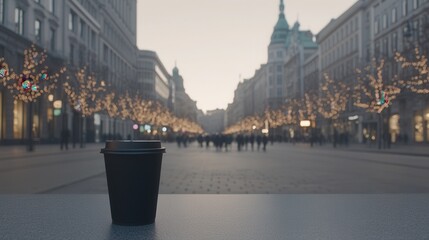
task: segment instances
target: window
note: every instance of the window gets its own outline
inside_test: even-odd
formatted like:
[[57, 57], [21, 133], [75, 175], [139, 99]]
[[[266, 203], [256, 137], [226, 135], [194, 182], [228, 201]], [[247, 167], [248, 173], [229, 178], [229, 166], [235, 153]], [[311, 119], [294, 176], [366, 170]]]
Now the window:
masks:
[[383, 24], [382, 22], [383, 26], [383, 29], [386, 29], [387, 27], [387, 14], [384, 14], [383, 17]]
[[380, 42], [377, 41], [375, 44], [374, 49], [374, 53], [376, 58], [378, 58], [380, 55]]
[[3, 24], [4, 20], [4, 0], [0, 0], [0, 23]]
[[35, 37], [36, 41], [40, 43], [42, 39], [41, 38], [41, 26], [42, 28], [40, 20], [35, 20]]
[[402, 16], [406, 16], [408, 11], [408, 5], [407, 1], [409, 0], [403, 0], [402, 3]]
[[104, 44], [103, 45], [103, 59], [106, 64], [108, 60], [108, 46]]
[[69, 59], [71, 64], [74, 65], [74, 45], [72, 44], [70, 44], [70, 54]]
[[96, 45], [96, 35], [95, 31], [91, 30], [91, 45], [92, 49], [95, 49]]
[[421, 116], [417, 111], [414, 115], [414, 132], [415, 142], [423, 142], [424, 140], [424, 135], [423, 120], [423, 116]]
[[83, 20], [80, 20], [79, 26], [80, 32], [80, 37], [83, 39], [85, 39], [85, 32], [86, 28], [85, 23]]
[[277, 72], [282, 72], [282, 65], [277, 65]]
[[377, 18], [374, 23], [374, 33], [377, 34], [378, 34], [379, 30], [379, 21]]
[[274, 83], [274, 78], [271, 74], [269, 77], [269, 85], [273, 85]]
[[23, 35], [24, 26], [23, 19], [24, 14], [23, 10], [19, 8], [15, 8], [15, 30], [17, 34]]
[[21, 101], [14, 101], [13, 114], [13, 135], [14, 139], [21, 139], [23, 134], [23, 102]]
[[385, 56], [389, 56], [390, 55], [388, 45], [388, 38], [384, 38], [383, 41], [383, 49], [384, 47], [383, 53]]
[[419, 6], [419, 0], [413, 0], [413, 8], [414, 10], [418, 8]]
[[392, 10], [391, 22], [394, 23], [396, 23], [397, 19], [397, 10], [398, 9], [394, 8]]
[[280, 85], [282, 84], [283, 76], [281, 75], [277, 75], [277, 84]]
[[394, 52], [395, 50], [395, 53], [398, 49], [398, 39], [397, 34], [395, 31], [392, 35], [392, 48]]
[[74, 32], [75, 30], [76, 32], [76, 25], [75, 27], [76, 21], [76, 14], [72, 11], [70, 11], [69, 16], [69, 30]]
[[56, 47], [56, 30], [52, 28], [50, 28], [50, 47], [52, 51], [55, 51]]
[[55, 13], [55, 0], [49, 0], [48, 3], [49, 4], [48, 9], [51, 13]]
[[283, 52], [281, 51], [277, 51], [277, 58], [282, 58], [283, 56]]
[[277, 88], [277, 97], [281, 97], [282, 95], [282, 89], [281, 88]]

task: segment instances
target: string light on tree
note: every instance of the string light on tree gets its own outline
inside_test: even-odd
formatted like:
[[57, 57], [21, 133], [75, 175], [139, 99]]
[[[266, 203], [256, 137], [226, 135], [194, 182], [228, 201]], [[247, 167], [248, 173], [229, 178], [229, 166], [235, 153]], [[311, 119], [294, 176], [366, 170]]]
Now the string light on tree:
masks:
[[[394, 82], [391, 84], [386, 84], [383, 77], [384, 61], [382, 59], [378, 65], [374, 58], [370, 65], [363, 69], [364, 70], [357, 69], [358, 77], [358, 84], [354, 90], [354, 105], [358, 107], [363, 108], [370, 112], [374, 112], [379, 113], [388, 107], [391, 103], [401, 91], [396, 82]], [[387, 96], [388, 101], [385, 100]]]
[[69, 81], [72, 80], [68, 77], [68, 81], [64, 83], [64, 90], [68, 97], [69, 103], [73, 106], [75, 110], [80, 112], [84, 116], [90, 116], [97, 112], [101, 111], [103, 107], [102, 95], [106, 90], [105, 84], [101, 81], [97, 81], [94, 75], [86, 73], [86, 68], [81, 68], [75, 75], [74, 81]]
[[61, 68], [59, 72], [48, 75], [48, 67], [43, 65], [47, 58], [46, 50], [42, 51], [38, 50], [34, 44], [29, 49], [24, 50], [24, 60], [22, 72], [18, 73], [13, 72], [13, 68], [9, 70], [7, 63], [3, 59], [1, 60], [0, 77], [3, 81], [3, 85], [9, 90], [14, 97], [15, 100], [21, 100], [25, 102], [33, 102], [43, 94], [51, 92], [56, 86], [59, 77], [66, 71], [65, 67]]
[[338, 81], [334, 82], [334, 81], [326, 72], [324, 75], [324, 80], [320, 86], [320, 97], [316, 100], [317, 110], [325, 119], [331, 119], [335, 120], [339, 118], [340, 114], [346, 110], [348, 100], [350, 97], [349, 93], [350, 89], [347, 85], [342, 82]]
[[404, 87], [412, 92], [420, 94], [429, 94], [429, 71], [428, 60], [427, 56], [421, 53], [417, 47], [414, 51], [414, 56], [412, 60], [407, 58], [399, 53], [395, 53], [395, 60], [400, 64], [403, 69], [412, 71], [414, 75], [410, 76], [410, 80], [398, 80], [398, 87]]

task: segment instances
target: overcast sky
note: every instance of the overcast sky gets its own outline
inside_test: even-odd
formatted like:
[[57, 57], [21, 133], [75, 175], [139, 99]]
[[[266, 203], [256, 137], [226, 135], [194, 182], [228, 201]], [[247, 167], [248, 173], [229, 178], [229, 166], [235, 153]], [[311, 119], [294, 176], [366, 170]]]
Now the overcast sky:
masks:
[[[252, 77], [255, 71], [259, 66], [267, 61], [267, 49], [274, 26], [278, 18], [280, 0], [137, 0], [137, 44], [139, 48], [156, 51], [167, 70], [171, 73], [176, 61], [180, 73], [183, 77], [186, 91], [192, 99], [197, 101], [197, 107], [205, 111], [220, 108], [226, 109], [228, 103], [232, 102], [235, 89], [240, 80]], [[285, 12], [287, 20], [290, 26], [298, 19], [301, 25], [301, 30], [310, 30], [316, 35], [332, 18], [336, 18], [356, 2], [357, 0], [285, 0]]]

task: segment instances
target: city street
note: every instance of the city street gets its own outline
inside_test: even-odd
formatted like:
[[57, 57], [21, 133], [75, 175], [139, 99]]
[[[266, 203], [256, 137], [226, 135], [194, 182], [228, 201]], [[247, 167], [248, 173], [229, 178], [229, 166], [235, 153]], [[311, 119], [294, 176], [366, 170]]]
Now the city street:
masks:
[[[372, 152], [368, 149], [356, 150], [343, 148], [335, 149], [329, 146], [311, 148], [306, 144], [297, 144], [277, 143], [268, 146], [267, 152], [250, 149], [238, 152], [234, 144], [232, 150], [219, 152], [212, 148], [199, 148], [195, 143], [186, 148], [178, 148], [176, 144], [166, 143], [167, 152], [164, 156], [162, 166], [160, 193], [236, 194], [241, 193], [405, 193], [429, 193], [429, 157], [425, 156]], [[35, 153], [27, 153], [14, 149], [5, 152], [0, 157], [0, 193], [107, 193], [103, 156], [99, 151], [103, 145], [92, 144], [82, 149], [77, 148], [61, 152], [56, 146], [38, 146]]]

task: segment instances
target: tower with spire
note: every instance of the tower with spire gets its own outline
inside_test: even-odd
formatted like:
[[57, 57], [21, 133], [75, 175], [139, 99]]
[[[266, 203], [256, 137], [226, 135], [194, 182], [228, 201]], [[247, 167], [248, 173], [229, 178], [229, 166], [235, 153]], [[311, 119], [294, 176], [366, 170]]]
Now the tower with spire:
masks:
[[[287, 21], [285, 14], [285, 7], [284, 0], [280, 0], [278, 19], [274, 27], [268, 47], [267, 78], [267, 107], [274, 108], [280, 107], [286, 99], [291, 97], [289, 93], [291, 87], [297, 86], [301, 86], [303, 80], [301, 78], [302, 69], [289, 69], [293, 65], [288, 63], [290, 59], [294, 59], [298, 62], [299, 67], [302, 68], [306, 56], [308, 56], [316, 50], [317, 50], [317, 46], [313, 39], [313, 34], [309, 31], [304, 31], [300, 30], [300, 25], [298, 20], [290, 27]], [[300, 74], [293, 81], [288, 74], [291, 72]]]
[[289, 25], [286, 19], [284, 11], [285, 9], [284, 1], [280, 0], [279, 10], [279, 14], [277, 22], [272, 33], [270, 43], [268, 47], [268, 62], [269, 62], [281, 60], [282, 59], [278, 59], [285, 54], [285, 44], [288, 40], [290, 34], [290, 30]]

